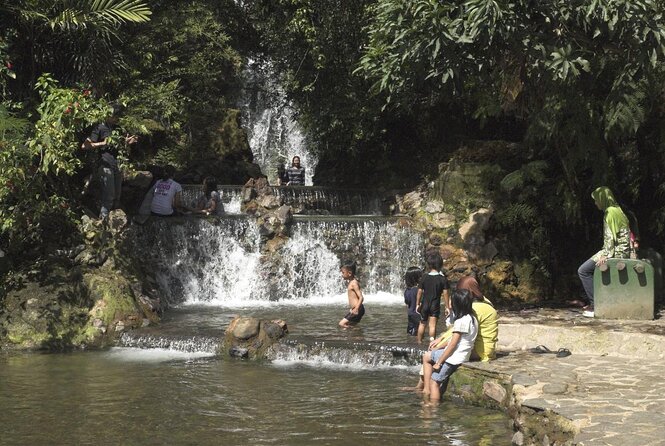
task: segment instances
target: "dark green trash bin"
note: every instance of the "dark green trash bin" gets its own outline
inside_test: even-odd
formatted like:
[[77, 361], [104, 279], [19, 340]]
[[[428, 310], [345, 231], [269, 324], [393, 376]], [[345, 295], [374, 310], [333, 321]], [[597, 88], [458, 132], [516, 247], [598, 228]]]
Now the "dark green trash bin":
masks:
[[620, 259], [608, 259], [606, 264], [607, 268], [597, 267], [594, 273], [594, 307], [595, 317], [609, 319], [622, 319], [649, 320], [654, 319], [654, 271], [652, 266], [644, 260]]

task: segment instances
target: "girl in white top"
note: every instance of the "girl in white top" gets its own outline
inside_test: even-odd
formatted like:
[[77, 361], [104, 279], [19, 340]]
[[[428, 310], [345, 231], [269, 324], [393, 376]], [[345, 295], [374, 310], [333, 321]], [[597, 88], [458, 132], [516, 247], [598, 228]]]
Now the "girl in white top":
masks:
[[429, 395], [430, 399], [434, 401], [440, 400], [441, 394], [445, 392], [449, 378], [461, 364], [468, 361], [473, 350], [475, 340], [478, 333], [478, 323], [472, 308], [473, 297], [467, 289], [457, 289], [452, 296], [452, 307], [455, 318], [453, 325], [453, 334], [448, 343], [436, 346], [442, 339], [433, 340], [429, 347], [435, 349], [423, 355], [424, 379], [425, 386], [424, 393]]

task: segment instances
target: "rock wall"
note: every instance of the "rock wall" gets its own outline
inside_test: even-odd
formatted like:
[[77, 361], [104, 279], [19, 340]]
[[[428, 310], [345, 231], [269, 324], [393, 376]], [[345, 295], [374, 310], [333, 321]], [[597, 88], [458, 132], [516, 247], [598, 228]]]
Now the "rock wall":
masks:
[[548, 293], [544, 282], [533, 270], [527, 262], [512, 260], [500, 247], [510, 242], [495, 229], [494, 214], [500, 202], [499, 182], [507, 172], [492, 159], [488, 158], [489, 154], [505, 154], [504, 161], [514, 155], [517, 149], [515, 144], [497, 142], [479, 142], [474, 145], [462, 147], [448, 162], [440, 165], [437, 177], [413, 190], [396, 196], [396, 202], [392, 210], [395, 215], [409, 215], [414, 221], [414, 226], [425, 234], [427, 242], [425, 252], [438, 251], [444, 259], [444, 267], [453, 282], [463, 275], [473, 274], [477, 276], [483, 290], [491, 300], [498, 300], [504, 305], [520, 305], [525, 302], [536, 302]]
[[84, 216], [80, 228], [85, 243], [73, 248], [56, 252], [51, 257], [38, 262], [29, 270], [16, 275], [4, 300], [4, 310], [0, 318], [0, 348], [23, 350], [63, 350], [71, 348], [102, 347], [111, 344], [124, 330], [149, 325], [159, 321], [162, 308], [161, 302], [150, 282], [138, 279], [143, 276], [132, 263], [124, 245], [126, 240], [127, 218], [122, 210], [113, 210], [105, 223]]

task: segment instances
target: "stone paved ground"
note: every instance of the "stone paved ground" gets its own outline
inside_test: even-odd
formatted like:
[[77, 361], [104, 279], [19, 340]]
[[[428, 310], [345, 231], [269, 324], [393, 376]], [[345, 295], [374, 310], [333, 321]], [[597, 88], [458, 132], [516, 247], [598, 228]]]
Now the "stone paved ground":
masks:
[[[577, 311], [565, 310], [538, 310], [503, 315], [501, 319], [499, 346], [510, 353], [490, 363], [475, 366], [505, 372], [513, 376], [515, 394], [523, 405], [539, 409], [548, 408], [572, 421], [580, 431], [574, 440], [576, 444], [584, 446], [610, 445], [615, 446], [648, 446], [665, 445], [665, 329], [665, 319], [663, 311], [655, 321], [609, 321], [582, 318]], [[559, 359], [555, 354], [531, 353], [530, 348], [542, 344], [555, 351], [561, 347], [569, 348], [573, 355]]]

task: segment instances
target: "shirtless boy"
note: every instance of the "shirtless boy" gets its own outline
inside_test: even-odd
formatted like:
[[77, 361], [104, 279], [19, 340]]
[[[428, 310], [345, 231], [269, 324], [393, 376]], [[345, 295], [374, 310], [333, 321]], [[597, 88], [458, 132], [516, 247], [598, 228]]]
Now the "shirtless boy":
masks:
[[361, 320], [365, 313], [365, 309], [363, 303], [364, 298], [358, 282], [355, 277], [356, 271], [356, 264], [352, 261], [347, 261], [341, 266], [340, 271], [344, 280], [348, 281], [347, 291], [350, 310], [343, 319], [339, 322], [339, 326], [343, 328], [347, 328], [356, 324]]

